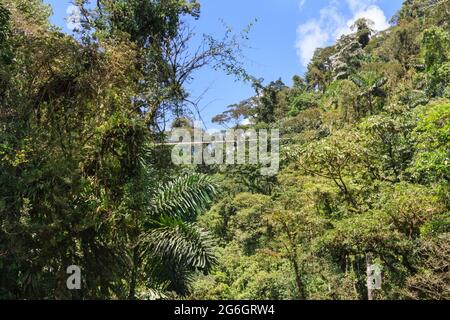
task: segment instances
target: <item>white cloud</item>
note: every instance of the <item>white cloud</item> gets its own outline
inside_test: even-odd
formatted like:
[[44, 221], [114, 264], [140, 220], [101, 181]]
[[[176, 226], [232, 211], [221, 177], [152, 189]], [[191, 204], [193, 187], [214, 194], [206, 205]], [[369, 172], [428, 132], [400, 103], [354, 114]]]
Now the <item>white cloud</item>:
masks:
[[319, 23], [312, 19], [311, 21], [299, 26], [297, 32], [298, 36], [301, 40], [297, 42], [296, 46], [298, 55], [299, 55], [302, 65], [306, 66], [309, 62], [313, 55], [316, 48], [323, 47], [327, 43], [329, 39], [329, 35], [322, 29]]
[[365, 18], [370, 20], [374, 22], [374, 28], [376, 31], [380, 31], [385, 30], [390, 27], [389, 23], [384, 13], [381, 9], [380, 7], [373, 5], [371, 6], [370, 6], [366, 9], [362, 11], [357, 12], [355, 15], [349, 22], [353, 25], [356, 21], [357, 20], [361, 18]]
[[346, 0], [346, 2], [348, 6], [350, 11], [354, 14], [356, 13], [364, 10], [371, 5], [375, 4], [376, 2], [376, 0]]
[[339, 6], [339, 1], [335, 0], [331, 0], [329, 4], [320, 10], [320, 17], [312, 19], [299, 26], [297, 30], [297, 35], [296, 48], [301, 64], [306, 67], [317, 48], [323, 47], [338, 39], [342, 35], [351, 33], [351, 27], [355, 21], [361, 18], [366, 18], [372, 20], [376, 31], [386, 30], [389, 26], [386, 16], [380, 7], [376, 5], [376, 0], [345, 0], [350, 16], [344, 14]]
[[374, 5], [370, 5], [370, 6], [360, 11], [356, 11], [353, 17], [347, 21], [344, 25], [337, 29], [335, 33], [335, 39], [337, 39], [341, 36], [345, 34], [349, 34], [352, 32], [351, 28], [355, 23], [358, 19], [365, 18], [370, 20], [374, 23], [373, 28], [374, 30], [379, 31], [386, 30], [390, 26], [386, 17], [383, 11], [379, 7]]
[[304, 6], [306, 2], [306, 0], [299, 0], [298, 3], [298, 5], [300, 10], [303, 9]]
[[297, 30], [297, 41], [296, 45], [297, 53], [303, 66], [307, 66], [316, 49], [324, 46], [329, 42], [331, 31], [334, 26], [343, 24], [345, 20], [339, 13], [336, 6], [330, 5], [320, 10], [320, 15], [319, 19], [312, 19], [303, 24], [300, 25]]
[[66, 20], [67, 28], [72, 31], [81, 29], [81, 11], [79, 7], [75, 5], [71, 5], [67, 8], [66, 12], [67, 16]]

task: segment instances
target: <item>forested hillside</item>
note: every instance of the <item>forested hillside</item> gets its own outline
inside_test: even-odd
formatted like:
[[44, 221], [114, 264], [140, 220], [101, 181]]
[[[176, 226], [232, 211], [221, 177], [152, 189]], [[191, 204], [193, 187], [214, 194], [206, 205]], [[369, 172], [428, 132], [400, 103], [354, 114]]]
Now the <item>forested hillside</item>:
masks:
[[[292, 88], [277, 80], [267, 83], [245, 72], [240, 44], [248, 30], [234, 36], [228, 29], [221, 40], [206, 35], [199, 50], [188, 50], [193, 36], [185, 20], [194, 21], [202, 13], [197, 1], [104, 0], [91, 7], [87, 1], [78, 0], [83, 18], [77, 37], [66, 35], [49, 23], [50, 9], [39, 0], [0, 0], [0, 299], [430, 299], [450, 299], [450, 138], [450, 0], [407, 0], [392, 21], [392, 28], [376, 33], [368, 19], [356, 20], [352, 34], [341, 37], [333, 46], [316, 50], [304, 76], [294, 76]], [[165, 144], [171, 128], [190, 128], [195, 114], [186, 86], [195, 71], [207, 66], [235, 76], [254, 88], [255, 96], [229, 107], [212, 121], [234, 128], [280, 129], [280, 172], [275, 176], [262, 176], [256, 165], [208, 165], [177, 166], [170, 161], [172, 145]], [[78, 265], [82, 271], [82, 290], [66, 290], [67, 266]], [[382, 267], [382, 288], [367, 290], [367, 266], [374, 264]]]
[[255, 80], [256, 97], [233, 106], [215, 119], [219, 123], [250, 116], [255, 127], [280, 128], [283, 140], [281, 149], [282, 169], [276, 178], [257, 179], [258, 172], [249, 167], [233, 168], [215, 171], [227, 192], [198, 222], [220, 239], [219, 262], [212, 274], [196, 279], [192, 298], [208, 299], [367, 299], [366, 267], [369, 260], [382, 266], [382, 290], [373, 292], [373, 299], [450, 299], [449, 265], [450, 247], [449, 229], [450, 65], [450, 1], [406, 1], [394, 19], [392, 28], [377, 34], [372, 33], [370, 21], [358, 20], [354, 27], [354, 34], [342, 37], [334, 46], [317, 50], [304, 78], [294, 77], [294, 87], [288, 88], [279, 80], [265, 85]]

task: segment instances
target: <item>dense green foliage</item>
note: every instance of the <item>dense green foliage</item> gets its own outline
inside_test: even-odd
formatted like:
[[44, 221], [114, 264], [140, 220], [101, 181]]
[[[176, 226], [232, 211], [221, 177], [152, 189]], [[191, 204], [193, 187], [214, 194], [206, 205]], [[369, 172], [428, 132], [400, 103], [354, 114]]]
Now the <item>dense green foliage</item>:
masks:
[[[85, 18], [79, 40], [61, 33], [47, 22], [51, 11], [39, 0], [28, 1], [2, 0], [0, 4], [0, 221], [0, 298], [155, 298], [173, 294], [186, 295], [194, 272], [209, 270], [216, 260], [210, 236], [195, 224], [196, 217], [211, 202], [217, 191], [210, 178], [184, 169], [165, 170], [158, 162], [168, 151], [154, 146], [155, 139], [161, 139], [156, 125], [168, 106], [180, 105], [183, 98], [174, 91], [170, 76], [178, 78], [178, 74], [165, 74], [168, 56], [154, 53], [164, 40], [173, 44], [181, 29], [179, 20], [182, 15], [198, 15], [198, 3], [179, 1], [152, 2], [145, 13], [137, 9], [146, 1], [115, 2], [102, 0], [101, 6], [89, 9], [80, 1]], [[66, 267], [77, 264], [82, 269], [82, 291], [68, 291], [66, 285]], [[124, 9], [144, 14], [152, 22], [141, 21], [141, 17], [119, 15]], [[158, 34], [162, 39], [149, 46], [150, 39]], [[211, 43], [210, 50], [222, 55]], [[190, 73], [196, 67], [179, 71]], [[169, 20], [160, 13], [169, 14]], [[208, 51], [203, 57], [212, 57]]]
[[[173, 298], [214, 299], [367, 299], [369, 294], [374, 299], [450, 299], [450, 167], [450, 1], [406, 0], [388, 30], [374, 34], [369, 20], [357, 20], [353, 34], [343, 36], [335, 45], [317, 50], [304, 77], [296, 76], [290, 88], [280, 80], [264, 85], [262, 80], [248, 76], [240, 62], [239, 37], [227, 33], [220, 41], [206, 35], [199, 50], [188, 49], [193, 35], [183, 18], [200, 16], [199, 2], [183, 0], [76, 1], [84, 17], [76, 38], [62, 33], [49, 23], [50, 9], [40, 0], [0, 0], [0, 299], [150, 299]], [[252, 82], [256, 95], [231, 107], [212, 121], [243, 127], [281, 129], [281, 169], [276, 177], [263, 177], [255, 165], [175, 166], [170, 162], [170, 148], [161, 143], [166, 140], [168, 121], [175, 127], [191, 127], [190, 99], [185, 85], [193, 76], [193, 72], [207, 65]], [[383, 289], [369, 293], [366, 284], [366, 267], [370, 262], [382, 265]], [[66, 286], [67, 266], [80, 265], [82, 272], [82, 290], [69, 291]], [[249, 120], [250, 125], [241, 125], [243, 119]]]
[[200, 299], [367, 299], [366, 268], [369, 261], [382, 267], [383, 289], [371, 292], [373, 299], [450, 299], [449, 267], [450, 239], [449, 185], [450, 123], [449, 69], [450, 3], [446, 1], [405, 1], [389, 30], [376, 34], [371, 30], [369, 21], [363, 19], [356, 22], [353, 34], [344, 36], [333, 46], [316, 51], [304, 79], [296, 75], [293, 87], [289, 88], [275, 81], [264, 87], [258, 80], [256, 96], [232, 107], [233, 117], [226, 117], [227, 113], [216, 118], [224, 122], [246, 116], [258, 127], [280, 128], [282, 132], [282, 169], [269, 189], [255, 188], [244, 179], [236, 180], [235, 168], [217, 172], [227, 193], [209, 212], [201, 216], [200, 222], [220, 239], [220, 256], [218, 264], [210, 275], [198, 277], [192, 298]]

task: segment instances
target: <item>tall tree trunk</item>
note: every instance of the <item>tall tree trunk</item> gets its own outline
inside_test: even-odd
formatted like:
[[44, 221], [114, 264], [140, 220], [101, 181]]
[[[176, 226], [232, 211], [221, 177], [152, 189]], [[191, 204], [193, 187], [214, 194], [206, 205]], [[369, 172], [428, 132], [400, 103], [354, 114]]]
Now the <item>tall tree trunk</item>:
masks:
[[296, 281], [296, 283], [298, 291], [298, 299], [300, 300], [304, 300], [305, 298], [302, 280], [301, 277], [300, 269], [297, 261], [295, 257], [292, 257], [291, 260], [292, 265], [294, 269]]
[[371, 264], [372, 266], [372, 258], [370, 253], [367, 253], [366, 256], [367, 283], [367, 297], [369, 301], [373, 300], [373, 293], [371, 281], [372, 275]]
[[131, 277], [130, 285], [130, 289], [128, 299], [130, 300], [134, 300], [137, 298], [136, 297], [137, 275], [139, 263], [138, 258], [139, 260], [138, 251], [138, 246], [135, 246], [133, 250], [133, 263]]

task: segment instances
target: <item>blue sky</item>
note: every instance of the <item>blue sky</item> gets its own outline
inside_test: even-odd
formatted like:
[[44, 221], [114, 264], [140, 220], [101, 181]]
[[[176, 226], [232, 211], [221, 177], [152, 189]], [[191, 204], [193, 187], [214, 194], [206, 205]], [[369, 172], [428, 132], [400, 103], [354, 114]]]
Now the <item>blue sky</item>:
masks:
[[[268, 82], [281, 77], [285, 83], [290, 84], [293, 75], [298, 74], [302, 75], [315, 48], [332, 44], [340, 35], [350, 32], [349, 27], [356, 18], [365, 17], [372, 19], [375, 23], [375, 28], [379, 30], [387, 28], [389, 20], [401, 6], [403, 0], [213, 0], [200, 0], [202, 7], [201, 18], [192, 25], [198, 34], [208, 33], [220, 38], [225, 32], [221, 19], [238, 33], [251, 22], [257, 20], [250, 33], [249, 47], [245, 52], [247, 69], [249, 73]], [[250, 85], [237, 81], [233, 78], [212, 70], [205, 69], [195, 74], [195, 79], [189, 86], [193, 100], [207, 90], [200, 103], [200, 107], [203, 111], [203, 118], [209, 127], [211, 117], [221, 112], [229, 105], [254, 95]], [[53, 10], [52, 22], [70, 33], [67, 27], [66, 19], [71, 0], [43, 0], [52, 5]]]

